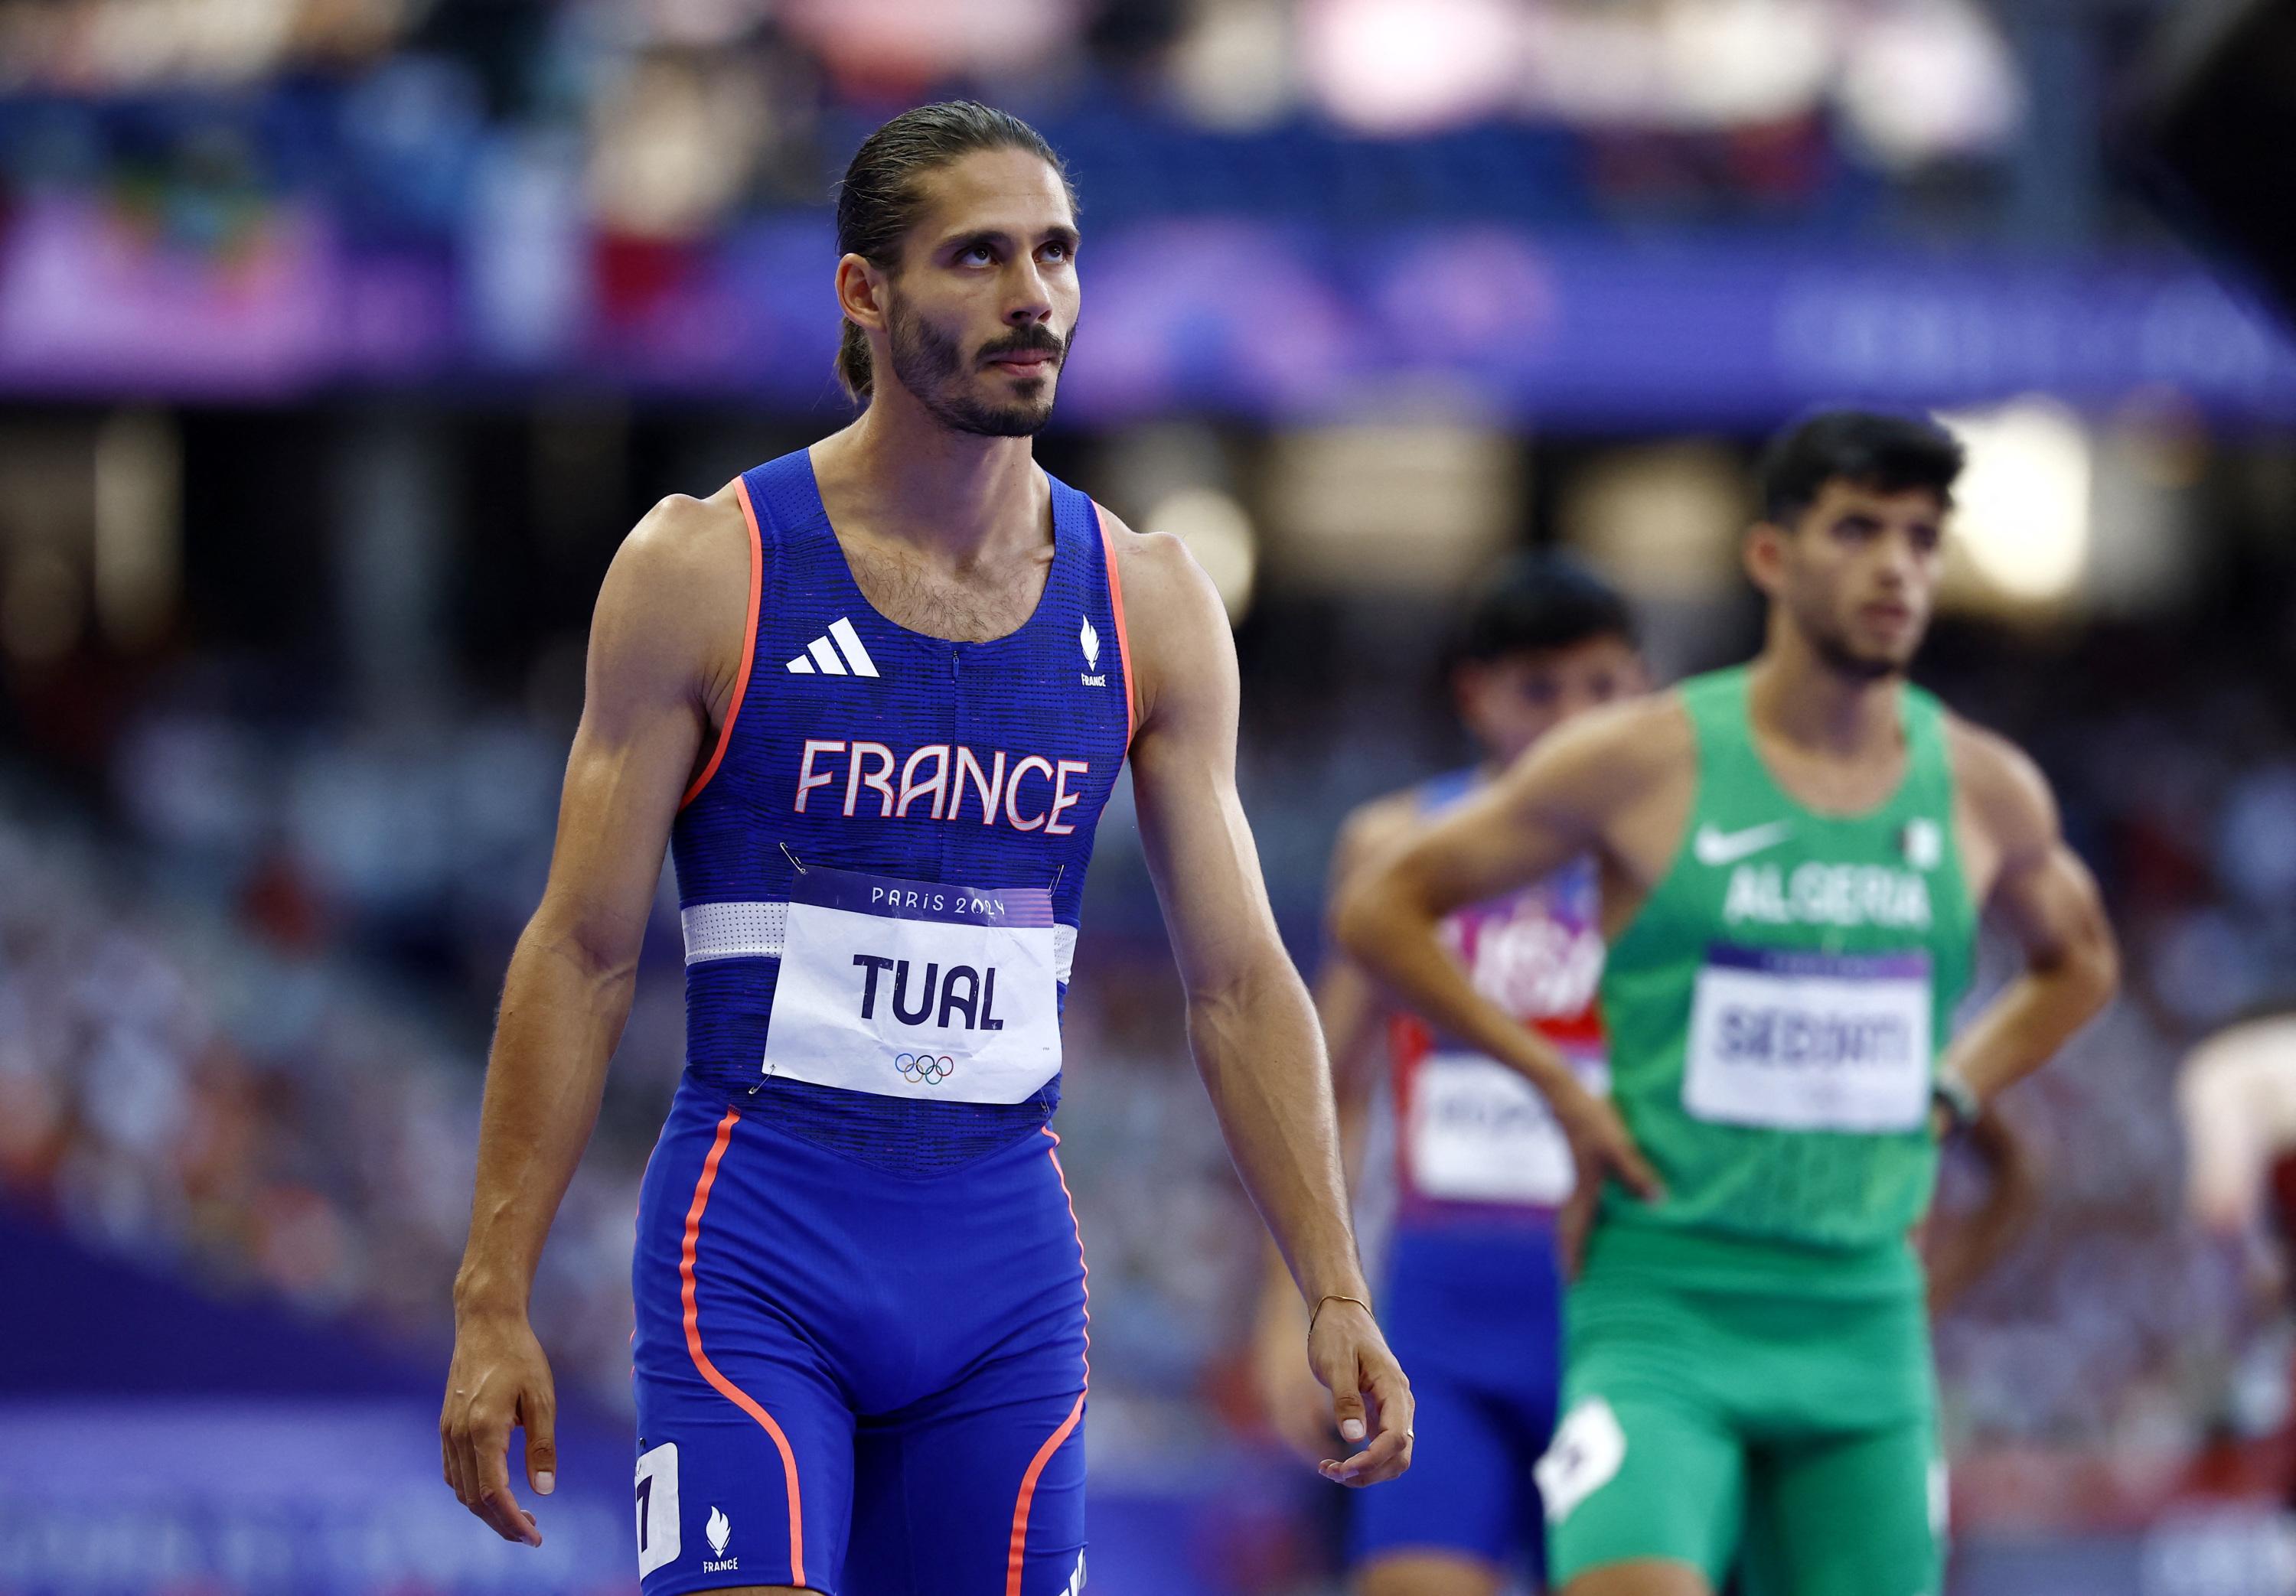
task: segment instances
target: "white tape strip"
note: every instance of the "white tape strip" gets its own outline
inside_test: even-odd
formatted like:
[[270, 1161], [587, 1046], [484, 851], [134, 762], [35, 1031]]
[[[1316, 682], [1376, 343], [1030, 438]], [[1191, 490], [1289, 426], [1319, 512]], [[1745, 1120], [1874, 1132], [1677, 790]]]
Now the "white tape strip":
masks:
[[[693, 905], [681, 913], [686, 964], [736, 958], [780, 958], [783, 951], [789, 905], [783, 902], [722, 902]], [[1055, 978], [1066, 985], [1071, 975], [1078, 929], [1064, 924], [1054, 926]]]

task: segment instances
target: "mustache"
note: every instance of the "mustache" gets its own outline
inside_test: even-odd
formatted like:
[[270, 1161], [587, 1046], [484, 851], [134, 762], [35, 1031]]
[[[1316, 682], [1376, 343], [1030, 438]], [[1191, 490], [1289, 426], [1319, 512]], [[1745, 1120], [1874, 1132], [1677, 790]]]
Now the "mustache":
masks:
[[983, 347], [978, 356], [979, 362], [984, 363], [1006, 356], [1028, 353], [1042, 353], [1053, 356], [1056, 362], [1063, 360], [1070, 340], [1064, 340], [1043, 324], [1037, 323], [1014, 330], [1012, 333]]

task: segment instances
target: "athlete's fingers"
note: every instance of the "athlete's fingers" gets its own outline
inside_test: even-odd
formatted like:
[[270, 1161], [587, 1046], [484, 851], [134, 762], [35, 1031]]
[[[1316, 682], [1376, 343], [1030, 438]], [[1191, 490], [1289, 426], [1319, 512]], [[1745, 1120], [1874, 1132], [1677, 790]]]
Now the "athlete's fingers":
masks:
[[1321, 1472], [1334, 1482], [1354, 1488], [1384, 1482], [1399, 1475], [1408, 1465], [1413, 1440], [1406, 1426], [1382, 1424], [1379, 1432], [1365, 1447], [1345, 1459], [1323, 1463]]
[[1333, 1424], [1342, 1440], [1351, 1445], [1361, 1443], [1369, 1433], [1364, 1400], [1357, 1387], [1357, 1371], [1351, 1359], [1348, 1368], [1332, 1375], [1329, 1382], [1332, 1392], [1332, 1415]]
[[451, 1421], [447, 1440], [449, 1466], [452, 1472], [451, 1480], [459, 1501], [475, 1513], [478, 1510], [478, 1472], [474, 1445], [472, 1438], [469, 1415], [466, 1408]]
[[446, 1484], [454, 1491], [458, 1500], [462, 1500], [463, 1493], [459, 1482], [450, 1410], [442, 1411], [439, 1426], [442, 1469], [442, 1475]]
[[1350, 1456], [1322, 1464], [1320, 1472], [1336, 1483], [1357, 1487], [1393, 1478], [1408, 1467], [1414, 1407], [1407, 1379], [1382, 1342], [1358, 1355], [1357, 1379], [1374, 1429], [1370, 1443]]
[[1638, 1197], [1650, 1201], [1660, 1200], [1666, 1194], [1663, 1183], [1621, 1125], [1607, 1152], [1612, 1172]]
[[548, 1496], [554, 1491], [555, 1459], [554, 1438], [554, 1389], [545, 1382], [539, 1389], [529, 1391], [521, 1402], [521, 1420], [526, 1437], [526, 1471], [529, 1486], [539, 1495]]
[[1582, 1265], [1585, 1243], [1597, 1200], [1600, 1180], [1600, 1168], [1582, 1161], [1575, 1188], [1557, 1219], [1557, 1248], [1566, 1278], [1575, 1280]]
[[473, 1428], [473, 1442], [478, 1467], [476, 1511], [504, 1538], [538, 1546], [542, 1543], [538, 1527], [518, 1502], [510, 1485], [507, 1461], [508, 1424], [488, 1420]]
[[1407, 1378], [1390, 1356], [1374, 1362], [1368, 1382], [1378, 1421], [1377, 1434], [1362, 1455], [1365, 1460], [1354, 1483], [1360, 1485], [1379, 1484], [1399, 1476], [1409, 1468], [1413, 1451], [1415, 1404]]

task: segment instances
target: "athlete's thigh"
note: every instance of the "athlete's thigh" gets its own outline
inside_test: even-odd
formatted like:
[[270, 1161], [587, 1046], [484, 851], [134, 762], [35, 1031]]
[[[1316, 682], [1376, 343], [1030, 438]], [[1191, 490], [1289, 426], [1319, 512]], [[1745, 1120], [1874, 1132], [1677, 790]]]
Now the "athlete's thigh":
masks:
[[1480, 1557], [1428, 1549], [1403, 1549], [1361, 1566], [1351, 1583], [1352, 1596], [1497, 1596], [1505, 1585], [1505, 1570]]
[[632, 1355], [639, 1450], [636, 1474], [637, 1550], [644, 1596], [687, 1596], [699, 1592], [783, 1585], [839, 1592], [851, 1504], [854, 1420], [835, 1373], [824, 1364], [818, 1340], [791, 1321], [769, 1289], [772, 1269], [807, 1262], [776, 1255], [775, 1227], [757, 1225], [731, 1127], [687, 1113], [682, 1094], [650, 1165], [642, 1198], [633, 1277], [637, 1323]]
[[1571, 1596], [1665, 1596], [1718, 1588], [1737, 1548], [1744, 1502], [1745, 1471], [1742, 1442], [1709, 1407], [1684, 1395], [1652, 1389], [1603, 1389], [1578, 1380], [1574, 1370], [1573, 1397], [1537, 1471], [1548, 1523], [1547, 1559], [1551, 1578]]
[[1714, 1588], [1699, 1571], [1670, 1559], [1650, 1559], [1609, 1565], [1575, 1578], [1563, 1589], [1562, 1596], [1712, 1596]]
[[1061, 1596], [1081, 1588], [1085, 1536], [1084, 1395], [1078, 1355], [1064, 1355], [1065, 1387], [994, 1395], [974, 1391], [947, 1410], [864, 1428], [857, 1439], [854, 1517], [848, 1565], [848, 1596]]
[[[1529, 1481], [1508, 1440], [1504, 1412], [1436, 1364], [1414, 1372], [1414, 1465], [1404, 1476], [1352, 1496], [1348, 1550], [1358, 1596], [1464, 1596], [1495, 1589], [1513, 1551]], [[1464, 1583], [1479, 1574], [1484, 1584]]]
[[1943, 1586], [1943, 1489], [1932, 1420], [1925, 1412], [1889, 1427], [1761, 1449], [1750, 1474], [1746, 1596], [1936, 1596]]

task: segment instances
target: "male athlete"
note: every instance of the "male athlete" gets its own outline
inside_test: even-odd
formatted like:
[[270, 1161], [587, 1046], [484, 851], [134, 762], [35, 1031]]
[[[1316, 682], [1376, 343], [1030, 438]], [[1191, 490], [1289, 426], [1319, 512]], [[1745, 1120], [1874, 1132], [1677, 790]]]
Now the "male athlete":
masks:
[[857, 152], [839, 195], [840, 375], [867, 406], [854, 424], [811, 448], [752, 469], [709, 500], [667, 499], [638, 525], [604, 579], [548, 888], [511, 962], [485, 1097], [472, 1234], [456, 1287], [457, 1338], [441, 1424], [446, 1473], [462, 1500], [507, 1539], [541, 1538], [507, 1480], [508, 1430], [523, 1424], [530, 1486], [553, 1488], [552, 1379], [526, 1319], [527, 1292], [551, 1218], [586, 1139], [621, 1026], [665, 839], [680, 882], [688, 984], [688, 1067], [643, 1185], [636, 1256], [636, 1540], [644, 1596], [807, 1590], [850, 1596], [1051, 1596], [1082, 1585], [1085, 1271], [1049, 1129], [1062, 1060], [1059, 1020], [1095, 825], [1128, 750], [1142, 833], [1182, 970], [1194, 1052], [1239, 1168], [1312, 1305], [1308, 1351], [1353, 1453], [1324, 1473], [1355, 1486], [1391, 1478], [1408, 1466], [1412, 1402], [1370, 1314], [1345, 1212], [1331, 1100], [1308, 995], [1281, 949], [1233, 782], [1238, 680], [1218, 594], [1176, 541], [1133, 535], [1032, 462], [1078, 311], [1074, 205], [1058, 159], [1032, 129], [999, 111], [959, 102], [896, 117]]
[[[1531, 1470], [1553, 1433], [1560, 1389], [1562, 1289], [1553, 1225], [1575, 1174], [1570, 1147], [1537, 1091], [1520, 1075], [1387, 1008], [1357, 965], [1331, 958], [1316, 988], [1362, 1207], [1394, 1209], [1379, 1296], [1396, 1350], [1413, 1371], [1416, 1429], [1430, 1444], [1406, 1478], [1353, 1502], [1347, 1552], [1357, 1596], [1495, 1596], [1513, 1564], [1538, 1572], [1545, 1537]], [[1435, 814], [1480, 789], [1558, 724], [1647, 686], [1628, 610], [1622, 598], [1575, 562], [1548, 554], [1513, 560], [1469, 612], [1453, 649], [1448, 679], [1459, 716], [1483, 753], [1482, 764], [1369, 802], [1348, 817], [1332, 865], [1335, 896], [1360, 867]], [[1486, 995], [1549, 1038], [1598, 1090], [1603, 1052], [1594, 998], [1603, 961], [1593, 860], [1580, 857], [1529, 888], [1448, 915], [1442, 935]], [[1259, 1368], [1269, 1412], [1292, 1446], [1320, 1459], [1330, 1446], [1328, 1404], [1298, 1353], [1301, 1311], [1296, 1289], [1277, 1258], [1261, 1312]], [[1390, 1079], [1374, 1144], [1392, 1140], [1391, 1152], [1365, 1158], [1365, 1122], [1383, 1032]]]
[[[1569, 1303], [1565, 1416], [1540, 1470], [1553, 1572], [1570, 1596], [1711, 1596], [1734, 1562], [1760, 1596], [1934, 1596], [1940, 1587], [1942, 1492], [1920, 1268], [1908, 1238], [1931, 1194], [1939, 1136], [2044, 1061], [2111, 997], [2118, 960], [2091, 877], [2062, 840], [2051, 794], [2030, 760], [1904, 681], [1930, 617], [1959, 446], [1926, 421], [1832, 412], [1792, 430], [1771, 447], [1744, 560], [1769, 606], [1767, 643], [1754, 662], [1563, 727], [1496, 782], [1356, 878], [1339, 916], [1346, 945], [1437, 1024], [1532, 1078], [1574, 1142], [1583, 1193], [1601, 1205]], [[1441, 942], [1442, 918], [1545, 878], [1588, 850], [1598, 859], [1608, 959], [1601, 987], [1613, 1096], [1589, 1093], [1553, 1045], [1480, 993]], [[1947, 1044], [1981, 906], [2022, 946], [2026, 970]]]

